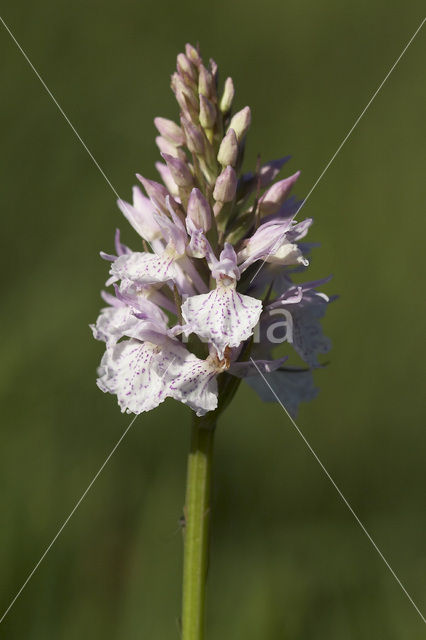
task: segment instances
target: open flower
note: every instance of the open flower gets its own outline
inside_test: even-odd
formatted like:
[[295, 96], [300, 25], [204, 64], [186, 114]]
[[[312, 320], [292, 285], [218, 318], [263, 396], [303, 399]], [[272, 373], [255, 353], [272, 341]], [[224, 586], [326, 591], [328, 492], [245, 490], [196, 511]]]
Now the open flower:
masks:
[[254, 328], [258, 322], [262, 309], [262, 304], [260, 300], [240, 293], [236, 290], [237, 282], [240, 277], [240, 271], [237, 265], [237, 256], [232, 246], [227, 243], [220, 255], [220, 259], [209, 265], [213, 276], [216, 281], [216, 287], [207, 294], [189, 297], [182, 306], [182, 315], [187, 324], [184, 328], [185, 333], [194, 332], [201, 338], [212, 344], [220, 357], [223, 357], [226, 347], [237, 347], [251, 336]]

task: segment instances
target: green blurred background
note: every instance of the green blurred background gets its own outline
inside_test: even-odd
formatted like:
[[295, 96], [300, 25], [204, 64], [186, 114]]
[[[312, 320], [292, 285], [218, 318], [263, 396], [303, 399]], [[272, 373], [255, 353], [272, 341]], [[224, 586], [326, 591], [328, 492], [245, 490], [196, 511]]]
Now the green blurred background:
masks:
[[[252, 105], [253, 117], [247, 160], [252, 165], [259, 150], [265, 160], [291, 153], [290, 170], [303, 169], [296, 195], [306, 194], [423, 17], [424, 5], [419, 1], [336, 2], [307, 0], [203, 3], [166, 1], [154, 3], [41, 0], [35, 4], [2, 1], [2, 15], [122, 197], [129, 198], [136, 170], [155, 179], [154, 115], [174, 117], [177, 111], [168, 84], [176, 56], [186, 41], [200, 42], [204, 57], [214, 56], [224, 76], [232, 75], [237, 87], [237, 106]], [[120, 216], [114, 195], [4, 29], [0, 28], [2, 97], [0, 102], [2, 235], [1, 446], [0, 604], [4, 610], [130, 421], [94, 384], [103, 345], [93, 340], [87, 325], [97, 317], [106, 269], [97, 252], [112, 249], [114, 229], [120, 224], [125, 241], [136, 247], [137, 237]], [[316, 375], [322, 394], [299, 413], [299, 425], [421, 609], [426, 607], [425, 415], [422, 376], [426, 354], [423, 336], [424, 302], [425, 164], [426, 30], [422, 31], [306, 205], [305, 214], [316, 218], [310, 239], [323, 243], [312, 259], [311, 276], [335, 275], [327, 290], [342, 296], [330, 309], [325, 326], [334, 343], [330, 366]], [[279, 407], [264, 404], [245, 386], [223, 418], [217, 435], [212, 546], [208, 598], [208, 640], [424, 639], [422, 621]], [[169, 401], [155, 411], [140, 417], [0, 627], [0, 638], [72, 640], [82, 638], [166, 640], [179, 637], [181, 538], [178, 523], [182, 507], [189, 433], [187, 409]]]

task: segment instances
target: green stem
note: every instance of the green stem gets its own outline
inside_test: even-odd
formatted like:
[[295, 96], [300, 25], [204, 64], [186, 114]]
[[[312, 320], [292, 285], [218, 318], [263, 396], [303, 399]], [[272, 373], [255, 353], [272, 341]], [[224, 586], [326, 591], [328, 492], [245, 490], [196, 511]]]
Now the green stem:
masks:
[[208, 416], [204, 418], [194, 417], [191, 436], [191, 445], [188, 462], [186, 498], [185, 505], [184, 561], [183, 574], [182, 633], [182, 640], [204, 640], [204, 619], [206, 582], [208, 562], [210, 507], [210, 495], [213, 443], [215, 423]]

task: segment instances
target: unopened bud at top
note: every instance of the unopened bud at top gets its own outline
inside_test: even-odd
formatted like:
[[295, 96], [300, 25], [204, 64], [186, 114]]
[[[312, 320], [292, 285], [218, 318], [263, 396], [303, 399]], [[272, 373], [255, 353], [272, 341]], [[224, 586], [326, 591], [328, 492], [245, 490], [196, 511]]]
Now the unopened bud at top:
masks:
[[193, 221], [197, 228], [207, 232], [211, 226], [211, 209], [206, 199], [202, 193], [198, 188], [194, 188], [191, 192], [187, 207], [187, 214], [192, 221]]
[[218, 71], [218, 66], [214, 59], [212, 58], [211, 57], [209, 61], [210, 69], [214, 83], [218, 82], [217, 81]]
[[154, 120], [154, 123], [161, 136], [176, 146], [179, 146], [185, 143], [185, 138], [182, 129], [174, 122], [168, 119], [160, 117], [156, 117]]
[[183, 77], [184, 81], [189, 79], [193, 83], [196, 81], [197, 77], [196, 71], [194, 65], [190, 61], [186, 55], [181, 52], [177, 57], [177, 69], [179, 74]]
[[235, 171], [231, 166], [227, 166], [221, 173], [217, 179], [214, 187], [213, 196], [216, 202], [226, 203], [227, 202], [231, 202], [235, 196], [237, 184], [237, 177]]
[[231, 109], [235, 93], [233, 81], [231, 77], [228, 77], [225, 82], [222, 96], [220, 102], [220, 110], [225, 114], [229, 113]]
[[145, 178], [139, 174], [136, 174], [137, 178], [139, 179], [143, 186], [149, 198], [157, 205], [164, 210], [167, 211], [166, 198], [169, 194], [168, 190], [161, 184], [151, 180]]
[[200, 56], [197, 50], [191, 44], [187, 43], [185, 46], [185, 50], [187, 58], [194, 64], [198, 67], [201, 63], [202, 61]]
[[198, 115], [198, 98], [194, 94], [193, 90], [186, 85], [178, 73], [173, 73], [171, 81], [171, 86], [177, 101], [183, 113], [188, 113], [191, 115]]
[[299, 177], [300, 173], [299, 171], [293, 175], [274, 184], [263, 194], [259, 200], [259, 211], [264, 215], [269, 215], [277, 212], [287, 197], [293, 185]]
[[193, 183], [193, 177], [191, 172], [188, 166], [185, 162], [180, 159], [165, 153], [161, 154], [167, 165], [169, 169], [174, 181], [178, 187], [187, 188], [192, 187]]
[[216, 120], [216, 108], [214, 104], [207, 98], [204, 95], [200, 94], [200, 109], [199, 120], [201, 125], [204, 129], [213, 128]]
[[234, 115], [231, 120], [229, 127], [230, 128], [234, 129], [239, 143], [242, 140], [246, 134], [250, 126], [251, 120], [251, 112], [250, 107], [247, 106], [241, 110]]
[[201, 64], [199, 68], [199, 80], [198, 89], [199, 93], [209, 98], [213, 97], [215, 94], [215, 90], [213, 78], [211, 73], [206, 69], [204, 65]]
[[202, 131], [188, 119], [182, 115], [181, 119], [181, 123], [185, 134], [186, 142], [188, 148], [190, 152], [199, 155], [203, 154], [205, 149], [204, 141], [204, 137]]
[[235, 166], [237, 161], [238, 155], [238, 143], [236, 135], [234, 130], [232, 128], [228, 129], [226, 136], [223, 139], [220, 146], [217, 158], [218, 162], [224, 167], [230, 165]]

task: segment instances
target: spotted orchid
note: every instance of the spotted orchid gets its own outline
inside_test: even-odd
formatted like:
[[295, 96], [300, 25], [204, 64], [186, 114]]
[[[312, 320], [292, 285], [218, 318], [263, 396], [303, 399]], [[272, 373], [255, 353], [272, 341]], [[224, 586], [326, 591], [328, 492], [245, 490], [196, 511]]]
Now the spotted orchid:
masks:
[[[119, 199], [118, 207], [140, 238], [140, 246], [135, 252], [122, 244], [117, 231], [114, 254], [100, 254], [111, 263], [107, 286], [114, 290], [102, 295], [107, 304], [92, 327], [94, 337], [104, 342], [106, 349], [99, 368], [98, 385], [103, 391], [116, 395], [122, 411], [138, 414], [155, 408], [168, 397], [188, 405], [198, 416], [221, 410], [235, 392], [242, 377], [257, 391], [264, 385], [262, 375], [270, 375], [294, 413], [300, 401], [311, 399], [315, 393], [310, 369], [318, 366], [317, 354], [327, 352], [330, 345], [321, 333], [319, 321], [331, 299], [316, 290], [317, 283], [294, 284], [293, 277], [308, 267], [307, 247], [300, 242], [308, 232], [312, 219], [294, 220], [300, 208], [290, 193], [300, 173], [275, 181], [288, 157], [258, 165], [254, 172], [241, 173], [251, 115], [249, 106], [231, 115], [234, 92], [232, 79], [226, 80], [222, 95], [218, 96], [217, 65], [212, 61], [205, 67], [197, 50], [188, 45], [185, 53], [178, 56], [177, 72], [172, 76], [172, 88], [180, 108], [180, 123], [157, 117], [154, 122], [159, 134], [156, 140], [163, 161], [156, 164], [162, 183], [136, 175], [142, 186], [133, 186], [132, 203]], [[277, 343], [269, 338], [269, 332], [280, 309], [293, 314], [292, 341], [285, 336]], [[304, 361], [305, 367], [285, 366], [289, 353], [283, 353], [283, 342]], [[262, 398], [270, 400], [265, 391], [259, 390]]]

